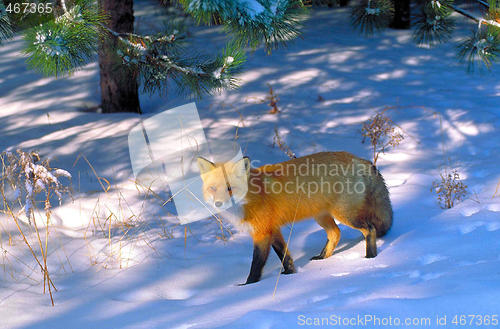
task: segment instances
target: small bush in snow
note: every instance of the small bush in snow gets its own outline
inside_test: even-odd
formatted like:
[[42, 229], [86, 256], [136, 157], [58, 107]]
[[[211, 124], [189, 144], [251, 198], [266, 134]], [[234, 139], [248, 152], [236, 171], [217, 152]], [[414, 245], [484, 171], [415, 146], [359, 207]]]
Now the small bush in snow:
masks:
[[[18, 149], [15, 153], [9, 152], [0, 153], [1, 168], [0, 187], [5, 198], [22, 205], [26, 216], [30, 220], [36, 206], [35, 201], [37, 195], [42, 194], [44, 198], [43, 203], [43, 207], [46, 212], [50, 210], [51, 206], [51, 198], [54, 194], [60, 203], [63, 194], [69, 191], [67, 187], [58, 180], [61, 177], [71, 178], [70, 173], [62, 169], [55, 169], [50, 167], [49, 160], [42, 160], [37, 152], [24, 152]], [[6, 190], [13, 190], [13, 194], [7, 195]]]
[[364, 143], [369, 138], [373, 151], [373, 164], [376, 165], [380, 153], [385, 153], [390, 147], [394, 148], [400, 144], [404, 139], [402, 131], [389, 117], [384, 114], [385, 110], [383, 110], [364, 123], [361, 131], [363, 138], [362, 142]]
[[438, 201], [443, 209], [447, 209], [452, 208], [455, 204], [455, 202], [459, 202], [463, 200], [468, 193], [467, 189], [467, 185], [463, 183], [458, 171], [455, 168], [452, 172], [444, 171], [440, 174], [440, 180], [434, 181], [431, 190], [437, 194]]

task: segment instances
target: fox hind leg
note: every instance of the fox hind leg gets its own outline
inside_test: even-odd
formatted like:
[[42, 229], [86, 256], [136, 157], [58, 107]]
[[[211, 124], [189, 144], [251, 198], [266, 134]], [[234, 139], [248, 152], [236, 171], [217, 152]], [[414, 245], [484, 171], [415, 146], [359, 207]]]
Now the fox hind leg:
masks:
[[278, 257], [282, 263], [284, 269], [282, 274], [289, 274], [296, 273], [292, 257], [290, 255], [288, 249], [281, 233], [279, 229], [273, 233], [272, 246]]
[[340, 230], [335, 222], [334, 218], [328, 213], [323, 213], [316, 217], [315, 218], [316, 222], [326, 231], [327, 237], [327, 241], [325, 245], [320, 254], [311, 258], [311, 260], [315, 260], [324, 259], [330, 257], [333, 253], [340, 239], [341, 234]]
[[367, 229], [360, 229], [360, 230], [364, 236], [366, 241], [366, 258], [372, 258], [377, 256], [377, 251], [376, 240], [377, 234], [376, 230], [374, 226], [370, 224]]

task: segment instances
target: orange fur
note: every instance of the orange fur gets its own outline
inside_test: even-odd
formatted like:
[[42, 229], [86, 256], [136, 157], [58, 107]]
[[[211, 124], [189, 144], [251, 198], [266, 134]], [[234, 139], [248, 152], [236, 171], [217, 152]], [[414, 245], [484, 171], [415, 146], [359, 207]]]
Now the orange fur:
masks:
[[[268, 234], [286, 224], [317, 216], [324, 212], [330, 213], [333, 217], [344, 224], [357, 229], [366, 228], [368, 224], [367, 220], [376, 215], [377, 211], [374, 207], [381, 206], [391, 208], [388, 200], [375, 200], [375, 202], [366, 202], [370, 197], [365, 194], [341, 194], [333, 192], [318, 191], [317, 193], [287, 193], [283, 191], [279, 193], [264, 193], [264, 180], [284, 184], [288, 182], [292, 190], [297, 190], [296, 178], [300, 182], [317, 182], [321, 177], [333, 185], [336, 181], [343, 185], [348, 178], [355, 180], [360, 179], [368, 188], [373, 186], [385, 192], [386, 190], [383, 180], [378, 172], [373, 173], [373, 181], [369, 181], [370, 177], [355, 177], [350, 169], [354, 161], [372, 169], [371, 163], [346, 152], [323, 152], [304, 157], [293, 159], [283, 163], [272, 165], [265, 165], [250, 171], [249, 188], [245, 198], [246, 202], [243, 206], [244, 212], [244, 220], [254, 228], [254, 235]], [[322, 172], [317, 175], [311, 173], [304, 175], [298, 175], [290, 170], [282, 170], [288, 163], [299, 167], [301, 163], [306, 163], [307, 158], [311, 160], [308, 165], [329, 164], [333, 163], [344, 168], [348, 172], [345, 176], [340, 169], [340, 175], [331, 176]], [[392, 222], [392, 212], [389, 208], [384, 210], [391, 215], [381, 219], [385, 225], [378, 225], [381, 234], [388, 230]]]

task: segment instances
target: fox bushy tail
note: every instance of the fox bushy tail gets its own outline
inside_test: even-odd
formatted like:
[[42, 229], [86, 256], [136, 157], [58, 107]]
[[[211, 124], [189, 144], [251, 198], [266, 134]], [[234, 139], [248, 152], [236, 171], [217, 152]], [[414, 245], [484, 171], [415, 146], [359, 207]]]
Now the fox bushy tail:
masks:
[[393, 212], [388, 190], [385, 182], [382, 176], [378, 170], [375, 166], [373, 166], [374, 174], [375, 172], [373, 183], [367, 197], [370, 204], [368, 206], [375, 211], [374, 212], [375, 217], [373, 223], [375, 226], [378, 238], [384, 235], [390, 230], [393, 222]]

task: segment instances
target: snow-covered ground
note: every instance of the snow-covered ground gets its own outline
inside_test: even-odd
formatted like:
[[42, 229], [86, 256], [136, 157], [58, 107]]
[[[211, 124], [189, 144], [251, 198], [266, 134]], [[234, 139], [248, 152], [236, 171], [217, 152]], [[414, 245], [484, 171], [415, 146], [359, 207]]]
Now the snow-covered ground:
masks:
[[[54, 294], [55, 308], [42, 290], [43, 279], [8, 216], [0, 215], [1, 278], [0, 283], [0, 328], [301, 328], [328, 317], [331, 327], [351, 327], [338, 324], [339, 318], [346, 318], [353, 327], [384, 327], [364, 320], [389, 321], [401, 328], [409, 318], [418, 328], [493, 327], [492, 317], [500, 317], [500, 195], [493, 197], [500, 178], [500, 123], [498, 67], [492, 73], [469, 75], [457, 61], [453, 42], [429, 50], [413, 45], [410, 32], [389, 30], [366, 40], [351, 29], [348, 10], [314, 10], [305, 24], [303, 38], [267, 56], [262, 49], [249, 54], [241, 79], [241, 89], [196, 102], [207, 138], [232, 140], [238, 128], [238, 142], [249, 157], [270, 163], [288, 159], [273, 143], [274, 128], [298, 156], [324, 150], [345, 150], [366, 158], [371, 156], [369, 145], [361, 143], [361, 124], [384, 106], [397, 107], [387, 112], [408, 134], [401, 146], [382, 156], [378, 164], [389, 186], [394, 210], [394, 226], [386, 236], [378, 240], [379, 255], [372, 259], [363, 258], [365, 245], [360, 233], [341, 225], [342, 238], [333, 257], [320, 261], [308, 261], [324, 246], [325, 232], [312, 220], [294, 224], [289, 247], [299, 273], [280, 277], [278, 258], [272, 253], [260, 282], [242, 287], [250, 266], [252, 251], [250, 236], [235, 231], [223, 241], [219, 227], [213, 220], [198, 221], [185, 227], [176, 225], [172, 207], [161, 208], [161, 200], [137, 191], [130, 164], [127, 143], [127, 132], [140, 121], [135, 114], [104, 115], [81, 111], [99, 101], [97, 64], [93, 63], [70, 78], [44, 78], [26, 69], [21, 53], [22, 41], [19, 37], [0, 45], [0, 149], [35, 149], [53, 158], [53, 166], [69, 170], [73, 176], [74, 201], [69, 200], [55, 209], [49, 243], [49, 268], [58, 291]], [[430, 188], [446, 161], [459, 170], [470, 190], [469, 198], [448, 211], [440, 208]], [[142, 110], [152, 114], [190, 101], [171, 95], [166, 98], [141, 96]], [[208, 52], [222, 46], [225, 38], [220, 28], [196, 28], [193, 38], [204, 41]], [[279, 96], [280, 115], [268, 114], [269, 107], [260, 101], [267, 96], [269, 82]], [[104, 193], [95, 174], [82, 156], [86, 157], [99, 176], [110, 182], [112, 188]], [[151, 5], [136, 10], [145, 16]], [[14, 235], [13, 245], [8, 244], [8, 231]], [[459, 23], [463, 35], [470, 25]], [[285, 227], [282, 234], [289, 236], [291, 227]], [[486, 315], [490, 316], [490, 325], [486, 327]]]

